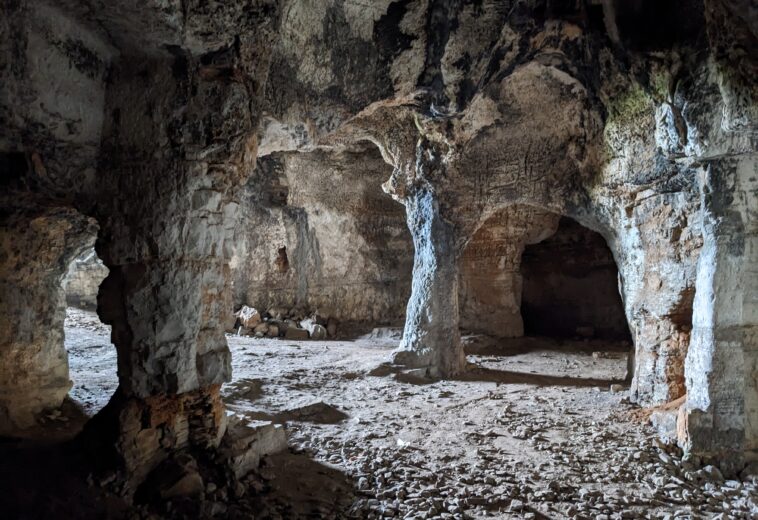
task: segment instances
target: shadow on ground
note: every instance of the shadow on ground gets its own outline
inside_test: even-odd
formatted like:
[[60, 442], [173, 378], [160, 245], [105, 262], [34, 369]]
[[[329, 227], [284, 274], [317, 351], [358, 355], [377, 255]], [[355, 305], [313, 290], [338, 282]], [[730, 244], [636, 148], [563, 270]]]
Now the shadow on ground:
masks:
[[500, 384], [519, 384], [539, 386], [597, 387], [607, 387], [613, 384], [623, 384], [624, 380], [584, 378], [568, 376], [556, 376], [518, 372], [486, 368], [475, 365], [470, 365], [469, 369], [465, 372], [454, 378], [455, 380], [473, 382], [471, 381], [488, 382], [492, 382]]

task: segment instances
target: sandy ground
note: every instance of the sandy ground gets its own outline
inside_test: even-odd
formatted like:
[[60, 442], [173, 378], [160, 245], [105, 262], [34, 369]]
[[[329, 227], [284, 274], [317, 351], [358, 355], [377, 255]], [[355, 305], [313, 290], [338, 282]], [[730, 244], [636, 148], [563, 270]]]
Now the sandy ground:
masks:
[[[715, 468], [698, 469], [696, 460], [682, 460], [678, 449], [658, 443], [650, 427], [636, 420], [635, 407], [627, 402], [627, 386], [619, 387], [626, 375], [627, 354], [623, 346], [594, 342], [560, 342], [532, 339], [493, 343], [485, 338], [467, 337], [470, 370], [461, 378], [430, 383], [393, 369], [385, 363], [397, 339], [368, 337], [351, 341], [308, 342], [228, 336], [235, 378], [222, 389], [230, 411], [242, 419], [271, 420], [286, 424], [292, 452], [273, 458], [263, 470], [271, 493], [263, 518], [618, 518], [758, 518], [758, 499], [754, 482], [725, 481]], [[109, 343], [108, 332], [93, 313], [70, 310], [66, 325], [66, 339], [74, 387], [71, 394], [91, 414], [104, 405], [116, 387], [114, 347]], [[303, 461], [292, 456], [301, 452], [321, 463], [307, 470], [297, 465]], [[341, 489], [338, 477], [343, 476], [352, 490]]]

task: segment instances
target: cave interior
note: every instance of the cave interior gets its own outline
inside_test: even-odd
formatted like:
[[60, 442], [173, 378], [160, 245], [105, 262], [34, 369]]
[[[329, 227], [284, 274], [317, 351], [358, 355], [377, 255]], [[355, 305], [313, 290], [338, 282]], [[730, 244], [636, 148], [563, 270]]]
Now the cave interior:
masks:
[[751, 0], [628, 1], [296, 0], [182, 1], [14, 0], [3, 2], [0, 23], [0, 333], [0, 516], [10, 518], [607, 518], [754, 518], [758, 517], [758, 18]]

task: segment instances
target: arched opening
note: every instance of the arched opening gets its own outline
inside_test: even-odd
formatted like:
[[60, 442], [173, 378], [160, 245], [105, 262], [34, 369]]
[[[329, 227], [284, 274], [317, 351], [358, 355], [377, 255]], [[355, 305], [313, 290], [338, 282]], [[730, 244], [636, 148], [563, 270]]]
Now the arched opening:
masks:
[[526, 245], [520, 261], [522, 281], [521, 313], [525, 336], [543, 336], [559, 338], [592, 338], [616, 341], [631, 341], [618, 285], [618, 270], [611, 251], [600, 234], [590, 230], [568, 217], [562, 217], [554, 234], [537, 243]]
[[[20, 213], [9, 217], [0, 226], [0, 297], [1, 319], [0, 361], [3, 376], [0, 380], [0, 434], [27, 439], [53, 439], [73, 437], [89, 418], [110, 399], [117, 385], [115, 348], [111, 345], [109, 328], [101, 323], [95, 311], [98, 286], [108, 270], [99, 262], [92, 247], [98, 229], [95, 221], [71, 208], [43, 208], [31, 214]], [[107, 378], [108, 384], [94, 383]]]
[[459, 295], [461, 328], [467, 353], [502, 356], [490, 369], [574, 379], [580, 384], [615, 385], [630, 378], [631, 337], [619, 288], [618, 270], [612, 253], [602, 236], [567, 217], [526, 205], [515, 205], [500, 209], [483, 222], [466, 246], [461, 257]]
[[64, 282], [66, 306], [66, 317], [64, 325], [65, 345], [68, 356], [69, 372], [72, 385], [69, 395], [83, 410], [90, 417], [99, 411], [106, 405], [118, 386], [116, 350], [111, 341], [111, 327], [101, 322], [96, 312], [98, 291], [102, 282], [108, 274], [108, 269], [101, 261], [91, 246], [71, 261]]

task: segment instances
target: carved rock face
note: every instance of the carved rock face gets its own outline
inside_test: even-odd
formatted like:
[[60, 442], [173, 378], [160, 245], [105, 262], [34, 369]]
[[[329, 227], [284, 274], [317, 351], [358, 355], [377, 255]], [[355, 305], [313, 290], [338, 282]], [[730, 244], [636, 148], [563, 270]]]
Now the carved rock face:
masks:
[[[654, 2], [370, 2], [248, 0], [240, 2], [98, 2], [67, 0], [54, 5], [43, 2], [10, 2], [2, 19], [0, 83], [0, 203], [0, 276], [5, 314], [1, 347], [0, 416], [26, 425], [40, 409], [59, 404], [69, 384], [60, 331], [62, 316], [61, 281], [69, 262], [97, 230], [96, 252], [109, 271], [98, 295], [98, 313], [111, 327], [119, 355], [120, 405], [152, 408], [152, 398], [204, 409], [215, 387], [230, 378], [230, 355], [223, 335], [234, 305], [305, 307], [345, 320], [405, 323], [404, 339], [394, 359], [439, 377], [465, 369], [458, 328], [494, 306], [505, 314], [484, 324], [502, 334], [519, 334], [520, 264], [523, 247], [553, 228], [555, 218], [568, 217], [603, 237], [618, 269], [623, 312], [635, 346], [631, 399], [648, 406], [688, 395], [681, 415], [682, 444], [710, 455], [735, 457], [758, 444], [755, 331], [756, 129], [755, 53], [756, 28], [743, 2], [704, 0], [675, 31], [661, 31], [673, 14]], [[476, 300], [484, 278], [499, 288], [493, 301]], [[218, 421], [196, 427], [199, 435], [214, 437], [224, 429]], [[647, 34], [635, 33], [639, 19], [651, 21]], [[160, 458], [133, 456], [150, 467]]]

